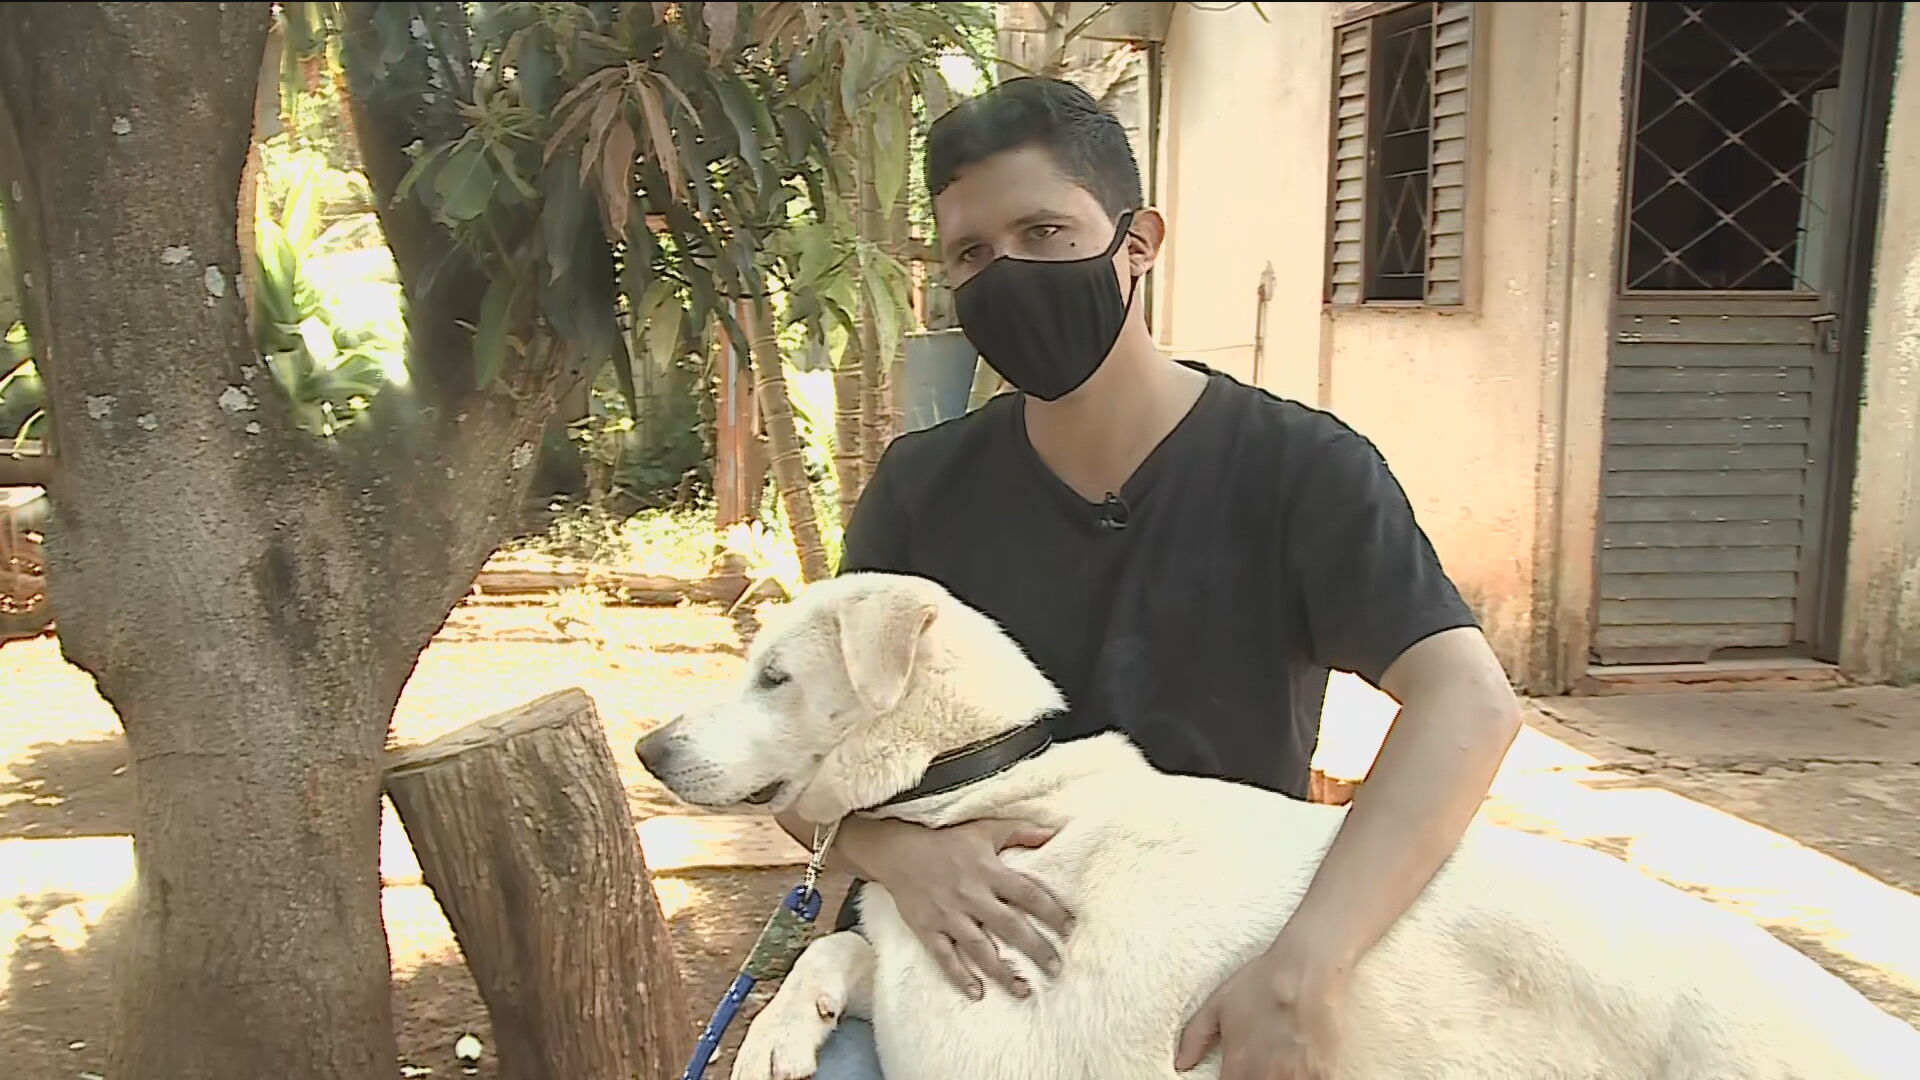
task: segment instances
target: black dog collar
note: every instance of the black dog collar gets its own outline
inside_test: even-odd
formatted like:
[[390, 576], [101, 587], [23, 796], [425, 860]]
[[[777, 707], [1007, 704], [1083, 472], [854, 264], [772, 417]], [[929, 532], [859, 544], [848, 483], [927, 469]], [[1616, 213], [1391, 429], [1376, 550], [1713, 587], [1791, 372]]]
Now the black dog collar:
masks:
[[951, 792], [996, 775], [1038, 755], [1052, 745], [1051, 724], [1061, 713], [1049, 712], [1025, 726], [941, 755], [934, 759], [918, 784], [872, 808], [889, 806]]

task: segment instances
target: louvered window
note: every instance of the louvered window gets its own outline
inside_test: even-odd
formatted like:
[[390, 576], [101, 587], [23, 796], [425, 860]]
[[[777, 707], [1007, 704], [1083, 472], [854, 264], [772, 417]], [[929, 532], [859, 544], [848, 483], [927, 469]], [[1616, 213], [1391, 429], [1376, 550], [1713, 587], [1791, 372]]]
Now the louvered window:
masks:
[[1391, 5], [1354, 5], [1377, 13], [1341, 25], [1336, 31], [1332, 194], [1327, 300], [1336, 305], [1383, 303], [1459, 306], [1467, 303], [1468, 227], [1474, 2], [1437, 2]]

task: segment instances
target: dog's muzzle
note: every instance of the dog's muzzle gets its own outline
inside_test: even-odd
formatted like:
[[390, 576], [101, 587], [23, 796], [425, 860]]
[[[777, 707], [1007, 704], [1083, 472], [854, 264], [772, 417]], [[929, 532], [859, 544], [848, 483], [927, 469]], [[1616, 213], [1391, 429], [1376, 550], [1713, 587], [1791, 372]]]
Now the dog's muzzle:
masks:
[[648, 772], [657, 778], [663, 777], [670, 766], [677, 742], [676, 738], [669, 733], [672, 723], [661, 727], [637, 740], [633, 751]]

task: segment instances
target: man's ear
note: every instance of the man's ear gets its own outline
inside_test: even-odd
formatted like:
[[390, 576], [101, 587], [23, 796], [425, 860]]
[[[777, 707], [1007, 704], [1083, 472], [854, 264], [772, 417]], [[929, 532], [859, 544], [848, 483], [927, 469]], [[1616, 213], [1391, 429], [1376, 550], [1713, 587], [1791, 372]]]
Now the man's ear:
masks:
[[926, 631], [936, 615], [936, 605], [913, 590], [888, 588], [852, 598], [839, 605], [836, 612], [841, 651], [850, 682], [863, 704], [878, 714], [895, 708], [904, 695]]
[[1136, 212], [1129, 226], [1126, 244], [1130, 270], [1135, 277], [1142, 277], [1154, 266], [1164, 244], [1166, 233], [1166, 220], [1157, 210], [1146, 208]]

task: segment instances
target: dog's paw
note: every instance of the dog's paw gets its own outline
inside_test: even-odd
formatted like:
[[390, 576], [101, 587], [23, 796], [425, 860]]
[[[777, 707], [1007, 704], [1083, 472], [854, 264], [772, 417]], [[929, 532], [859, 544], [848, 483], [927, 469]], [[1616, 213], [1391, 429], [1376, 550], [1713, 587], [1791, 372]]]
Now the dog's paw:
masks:
[[815, 1075], [818, 1051], [838, 1024], [844, 1004], [840, 996], [822, 987], [807, 988], [788, 983], [773, 998], [752, 1023], [734, 1059], [732, 1080], [804, 1080]]

